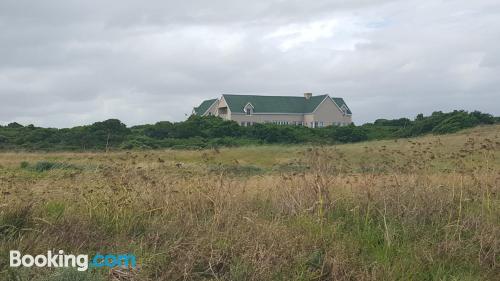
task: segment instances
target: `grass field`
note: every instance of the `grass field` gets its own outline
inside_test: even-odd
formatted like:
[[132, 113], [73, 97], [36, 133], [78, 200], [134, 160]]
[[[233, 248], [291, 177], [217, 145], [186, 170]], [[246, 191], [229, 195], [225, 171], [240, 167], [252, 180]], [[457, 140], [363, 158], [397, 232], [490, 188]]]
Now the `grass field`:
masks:
[[[263, 146], [194, 151], [132, 151], [101, 153], [0, 153], [0, 280], [500, 280], [500, 125], [467, 130], [457, 134], [323, 147], [293, 146]], [[7, 257], [11, 248], [30, 254], [45, 253], [50, 249], [63, 249], [67, 252], [93, 254], [97, 252], [134, 253], [139, 261], [139, 269], [92, 270], [82, 273], [71, 270], [9, 268]]]

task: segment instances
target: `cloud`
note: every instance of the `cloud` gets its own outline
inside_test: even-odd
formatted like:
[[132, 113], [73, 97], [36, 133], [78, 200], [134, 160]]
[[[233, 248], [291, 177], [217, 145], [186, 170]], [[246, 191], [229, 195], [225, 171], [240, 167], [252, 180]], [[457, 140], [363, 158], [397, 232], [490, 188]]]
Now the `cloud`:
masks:
[[307, 44], [324, 44], [328, 41], [330, 50], [342, 50], [353, 51], [356, 44], [367, 43], [370, 41], [362, 38], [358, 38], [359, 34], [368, 30], [367, 23], [356, 22], [357, 19], [345, 18], [331, 18], [333, 19], [317, 20], [301, 24], [291, 24], [279, 27], [278, 29], [267, 36], [266, 38], [279, 40], [279, 48], [283, 51], [287, 51], [293, 48], [302, 47]]
[[500, 5], [495, 1], [375, 1], [227, 1], [113, 1], [20, 1], [4, 0], [0, 5], [0, 124], [14, 121], [44, 126], [63, 127], [85, 124], [109, 118], [118, 118], [130, 125], [166, 120], [179, 121], [204, 99], [218, 96], [222, 93], [247, 93], [285, 95], [300, 95], [304, 92], [324, 93], [344, 97], [353, 111], [355, 123], [363, 123], [380, 118], [413, 117], [419, 112], [430, 113], [435, 110], [476, 109], [499, 115], [500, 57], [498, 50], [500, 46]]

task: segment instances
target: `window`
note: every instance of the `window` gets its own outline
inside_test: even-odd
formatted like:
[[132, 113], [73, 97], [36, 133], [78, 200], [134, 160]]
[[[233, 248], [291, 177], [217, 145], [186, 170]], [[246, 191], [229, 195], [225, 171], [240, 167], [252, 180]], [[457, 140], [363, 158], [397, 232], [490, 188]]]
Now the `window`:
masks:
[[223, 115], [227, 114], [227, 111], [228, 113], [227, 107], [222, 107], [218, 109], [218, 113], [219, 115]]
[[322, 122], [319, 122], [319, 127], [324, 127], [324, 122], [320, 121]]
[[346, 104], [342, 105], [341, 110], [344, 115], [348, 115], [348, 109], [346, 105], [344, 105]]
[[244, 109], [244, 113], [247, 115], [252, 115], [253, 113], [254, 108], [252, 104], [248, 102], [245, 106]]

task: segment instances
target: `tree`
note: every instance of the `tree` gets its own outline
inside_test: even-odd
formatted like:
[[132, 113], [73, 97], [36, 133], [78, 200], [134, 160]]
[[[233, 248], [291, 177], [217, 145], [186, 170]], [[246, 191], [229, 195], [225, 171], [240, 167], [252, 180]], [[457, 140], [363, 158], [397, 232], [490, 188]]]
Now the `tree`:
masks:
[[494, 124], [495, 122], [495, 117], [494, 117], [490, 114], [483, 113], [479, 111], [474, 111], [470, 113], [470, 116], [477, 119], [481, 124]]
[[101, 122], [97, 122], [89, 126], [84, 127], [83, 133], [86, 135], [86, 143], [84, 143], [85, 146], [91, 148], [105, 148], [109, 146], [116, 146], [123, 142], [128, 135], [131, 134], [131, 130], [124, 125], [119, 119], [111, 119]]
[[23, 128], [23, 125], [20, 124], [16, 122], [11, 122], [13, 123], [10, 123], [6, 126], [9, 128]]
[[157, 139], [163, 139], [167, 138], [172, 137], [174, 128], [174, 124], [170, 122], [166, 121], [160, 121], [153, 125], [147, 125], [144, 129], [144, 134], [149, 137]]

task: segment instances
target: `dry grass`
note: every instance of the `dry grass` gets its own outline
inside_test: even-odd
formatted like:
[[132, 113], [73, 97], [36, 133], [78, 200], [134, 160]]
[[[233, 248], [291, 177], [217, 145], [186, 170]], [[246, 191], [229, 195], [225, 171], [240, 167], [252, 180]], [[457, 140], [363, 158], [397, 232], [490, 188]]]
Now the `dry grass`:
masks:
[[[374, 142], [334, 147], [288, 147], [268, 146], [199, 151], [143, 151], [106, 153], [0, 153], [0, 279], [5, 280], [175, 280], [494, 280], [500, 275], [500, 204], [499, 175], [500, 126], [489, 126], [446, 136]], [[64, 249], [67, 253], [132, 252], [139, 257], [140, 268], [136, 271], [116, 270], [85, 275], [49, 270], [12, 270], [5, 261], [10, 249], [18, 249], [31, 254], [42, 253], [50, 249]], [[39, 161], [68, 164], [45, 170], [29, 169]]]

